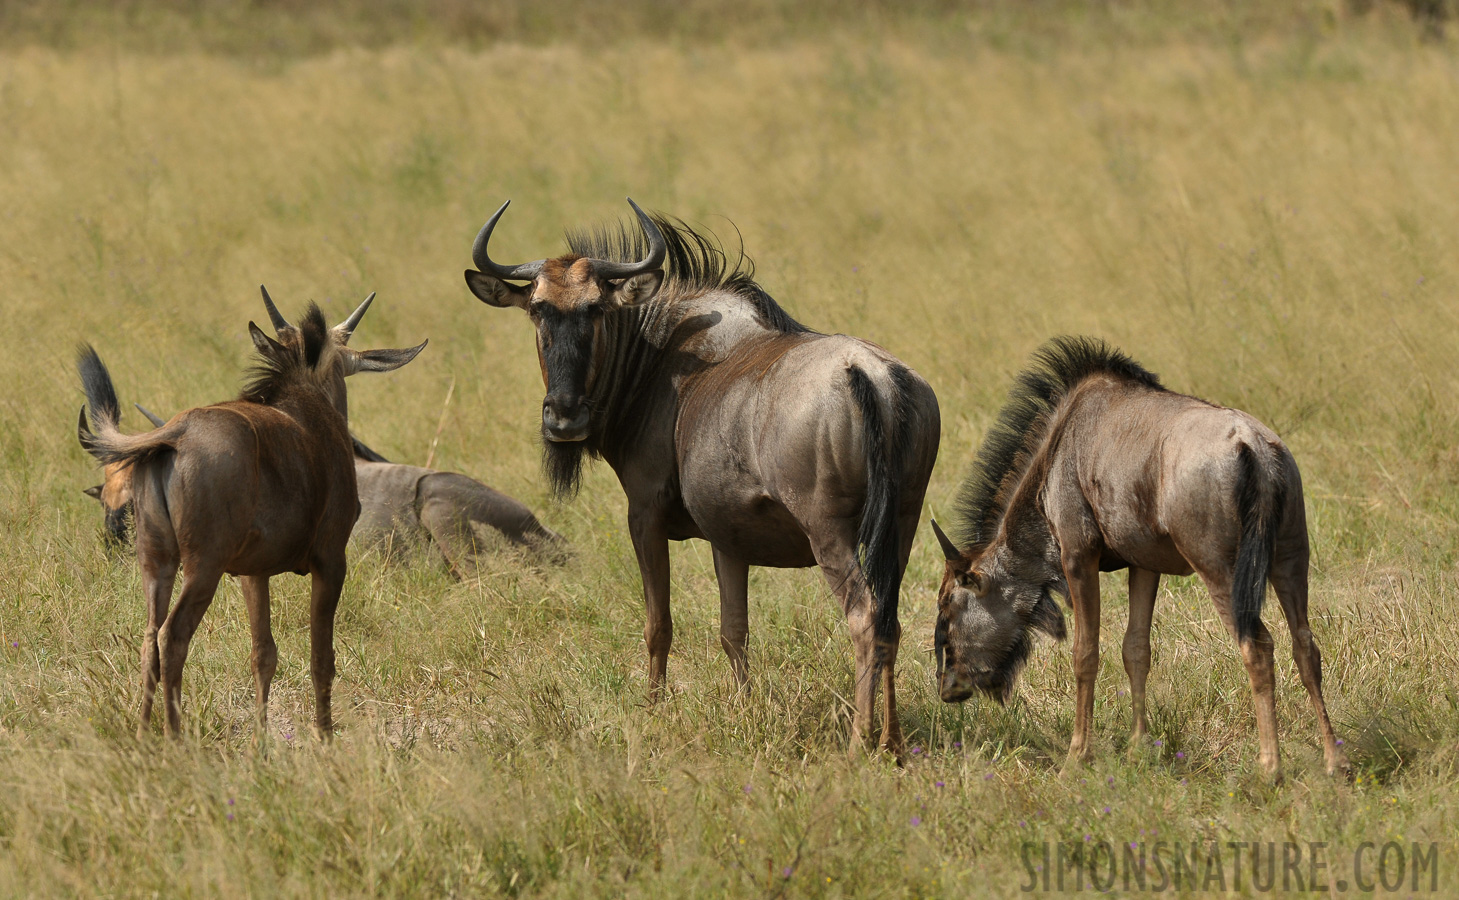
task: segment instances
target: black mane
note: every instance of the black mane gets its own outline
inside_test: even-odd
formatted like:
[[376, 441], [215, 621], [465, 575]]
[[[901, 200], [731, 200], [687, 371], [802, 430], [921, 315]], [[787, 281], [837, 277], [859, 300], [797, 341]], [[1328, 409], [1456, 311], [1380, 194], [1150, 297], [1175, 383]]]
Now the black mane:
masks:
[[1018, 375], [1002, 409], [983, 441], [955, 501], [952, 539], [961, 547], [977, 553], [992, 540], [1006, 508], [1013, 482], [1023, 473], [1047, 427], [1049, 416], [1060, 400], [1081, 381], [1093, 375], [1106, 374], [1126, 379], [1146, 388], [1164, 390], [1157, 376], [1095, 337], [1058, 336], [1045, 343], [1033, 355], [1030, 365]]
[[240, 399], [267, 405], [277, 401], [285, 389], [301, 375], [310, 372], [318, 364], [330, 335], [323, 313], [312, 301], [297, 329], [298, 334], [275, 347], [273, 353], [260, 353], [256, 363], [250, 370]]
[[[766, 327], [785, 333], [803, 333], [811, 331], [792, 317], [754, 281], [754, 264], [740, 247], [732, 266], [726, 251], [715, 236], [701, 233], [682, 220], [655, 213], [650, 216], [664, 236], [667, 246], [664, 292], [671, 291], [681, 296], [717, 289], [728, 290], [749, 301]], [[630, 262], [645, 258], [649, 252], [647, 238], [636, 222], [629, 224], [620, 222], [566, 232], [566, 238], [570, 251], [579, 256], [618, 262]]]

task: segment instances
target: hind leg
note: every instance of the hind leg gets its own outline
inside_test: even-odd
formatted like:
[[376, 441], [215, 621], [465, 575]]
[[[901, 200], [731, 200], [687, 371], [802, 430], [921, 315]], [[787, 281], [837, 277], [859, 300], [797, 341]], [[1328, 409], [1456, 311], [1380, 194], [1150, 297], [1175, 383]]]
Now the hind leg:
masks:
[[1272, 567], [1271, 580], [1292, 635], [1294, 662], [1311, 701], [1317, 719], [1319, 736], [1323, 743], [1326, 766], [1329, 775], [1348, 772], [1350, 766], [1346, 755], [1339, 746], [1329, 719], [1321, 689], [1321, 655], [1311, 631], [1307, 616], [1308, 598], [1308, 577], [1307, 554], [1304, 547], [1299, 559], [1281, 559]]
[[[1253, 692], [1259, 746], [1258, 767], [1275, 783], [1282, 779], [1275, 712], [1274, 644], [1271, 634], [1264, 624], [1258, 619], [1252, 638], [1239, 642], [1240, 650]], [[1217, 574], [1200, 573], [1212, 597], [1216, 609], [1232, 636], [1236, 635], [1231, 594], [1230, 571]]]
[[256, 706], [255, 741], [266, 736], [267, 712], [271, 682], [277, 667], [277, 648], [271, 630], [271, 617], [268, 576], [244, 576], [240, 580], [251, 631], [252, 647], [250, 660], [256, 688]]
[[140, 739], [149, 732], [156, 689], [160, 678], [160, 659], [158, 645], [158, 636], [161, 625], [167, 615], [177, 570], [176, 562], [172, 561], [162, 565], [143, 566], [143, 583], [147, 612], [147, 622], [141, 649], [141, 703], [137, 735]]
[[338, 560], [322, 566], [317, 565], [312, 572], [310, 617], [311, 672], [316, 702], [316, 727], [320, 738], [327, 741], [333, 736], [332, 703], [332, 685], [336, 672], [336, 661], [333, 643], [334, 620], [345, 576], [346, 566], [342, 553]]
[[1123, 662], [1130, 682], [1132, 702], [1132, 729], [1129, 747], [1133, 752], [1148, 733], [1146, 710], [1146, 684], [1151, 663], [1150, 632], [1159, 581], [1159, 573], [1131, 566], [1129, 573], [1129, 618], [1122, 648]]
[[[849, 751], [853, 756], [865, 749], [873, 728], [877, 691], [881, 681], [890, 683], [895, 659], [895, 648], [878, 641], [875, 628], [873, 599], [851, 549], [855, 538], [849, 538], [842, 547], [832, 540], [813, 548], [823, 575], [842, 607], [852, 644], [854, 665], [853, 716]], [[883, 748], [892, 752], [900, 763], [901, 758], [900, 731], [893, 695], [885, 711], [887, 718], [883, 731]]]
[[181, 735], [180, 702], [181, 678], [192, 638], [204, 614], [213, 600], [222, 572], [217, 570], [193, 571], [185, 567], [183, 587], [176, 603], [161, 626], [158, 638], [161, 683], [163, 687], [167, 734], [174, 737]]
[[748, 613], [747, 606], [748, 578], [748, 564], [725, 554], [717, 548], [713, 548], [713, 559], [720, 595], [721, 617], [721, 644], [729, 660], [736, 683], [740, 690], [745, 692], [749, 691], [747, 664]]

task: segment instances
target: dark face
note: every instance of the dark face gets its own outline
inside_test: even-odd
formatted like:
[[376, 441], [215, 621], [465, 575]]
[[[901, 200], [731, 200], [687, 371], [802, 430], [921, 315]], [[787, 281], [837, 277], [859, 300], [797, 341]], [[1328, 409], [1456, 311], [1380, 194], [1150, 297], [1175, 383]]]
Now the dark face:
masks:
[[947, 561], [940, 591], [935, 639], [940, 695], [945, 702], [962, 702], [978, 690], [1003, 703], [1010, 697], [1018, 675], [1032, 647], [1033, 631], [1041, 630], [1060, 640], [1065, 636], [1062, 613], [1045, 586], [1016, 579], [1008, 574], [994, 557], [975, 560], [960, 558]]
[[117, 464], [108, 464], [104, 470], [105, 480], [103, 484], [88, 488], [84, 492], [98, 501], [104, 510], [104, 533], [107, 543], [115, 548], [129, 543], [133, 507], [131, 487], [130, 466], [121, 466]]
[[656, 293], [663, 279], [661, 270], [620, 280], [604, 280], [595, 274], [592, 260], [574, 257], [546, 260], [534, 280], [526, 286], [513, 285], [481, 272], [466, 272], [467, 283], [478, 298], [493, 306], [517, 306], [527, 312], [535, 327], [539, 361], [546, 390], [542, 407], [542, 435], [550, 443], [573, 443], [587, 440], [591, 432], [591, 397], [604, 354], [604, 320], [615, 311], [645, 302]]

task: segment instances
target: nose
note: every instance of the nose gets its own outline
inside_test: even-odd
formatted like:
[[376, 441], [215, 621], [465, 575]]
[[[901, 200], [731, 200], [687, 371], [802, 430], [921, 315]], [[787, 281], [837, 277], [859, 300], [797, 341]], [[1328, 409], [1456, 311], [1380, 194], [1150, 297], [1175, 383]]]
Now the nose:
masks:
[[567, 396], [559, 394], [551, 394], [544, 398], [542, 416], [544, 433], [548, 440], [556, 442], [571, 442], [585, 440], [588, 434], [589, 412], [585, 398], [581, 396]]
[[939, 681], [939, 691], [941, 701], [949, 703], [958, 703], [966, 700], [974, 693], [974, 686], [971, 680], [967, 678], [959, 671], [949, 668], [942, 672]]

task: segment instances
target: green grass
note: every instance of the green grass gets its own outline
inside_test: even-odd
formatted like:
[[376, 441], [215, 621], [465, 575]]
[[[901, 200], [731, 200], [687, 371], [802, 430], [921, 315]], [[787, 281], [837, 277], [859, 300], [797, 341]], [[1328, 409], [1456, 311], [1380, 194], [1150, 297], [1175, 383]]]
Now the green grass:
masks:
[[[1315, 3], [1287, 17], [1232, 3], [1215, 26], [1158, 3], [960, 11], [926, 5], [902, 21], [887, 8], [759, 41], [750, 24], [723, 40], [635, 26], [608, 42], [521, 32], [370, 39], [341, 14], [299, 21], [336, 36], [269, 39], [272, 5], [229, 24], [221, 4], [175, 35], [149, 19], [192, 6], [134, 7], [140, 25], [105, 36], [37, 7], [5, 5], [37, 28], [0, 44], [0, 265], [6, 345], [0, 373], [0, 895], [1009, 896], [1025, 881], [1024, 840], [1328, 841], [1340, 861], [1364, 841], [1441, 842], [1440, 889], [1453, 893], [1459, 729], [1459, 403], [1456, 399], [1459, 59], [1385, 8], [1361, 18]], [[905, 767], [848, 760], [850, 647], [831, 595], [815, 570], [751, 573], [751, 695], [736, 695], [720, 648], [712, 562], [703, 543], [675, 547], [671, 697], [647, 708], [641, 593], [616, 480], [599, 465], [574, 503], [551, 503], [537, 466], [535, 423], [542, 390], [526, 321], [472, 300], [460, 278], [476, 228], [503, 199], [515, 200], [492, 245], [504, 260], [557, 253], [562, 228], [626, 214], [624, 195], [743, 240], [767, 289], [809, 326], [872, 338], [927, 376], [943, 404], [943, 448], [928, 511], [943, 512], [1014, 371], [1052, 333], [1095, 333], [1124, 348], [1175, 388], [1253, 412], [1284, 435], [1303, 469], [1315, 555], [1313, 609], [1333, 718], [1358, 770], [1353, 784], [1329, 781], [1280, 624], [1278, 711], [1288, 782], [1271, 789], [1254, 774], [1255, 733], [1244, 669], [1197, 582], [1165, 578], [1156, 612], [1150, 717], [1159, 744], [1127, 758], [1122, 577], [1107, 577], [1094, 766], [1060, 778], [1073, 712], [1067, 647], [1041, 646], [1013, 705], [938, 703], [929, 651], [941, 560], [929, 534], [915, 548], [902, 599], [901, 705], [914, 755]], [[371, 289], [380, 297], [354, 340], [360, 347], [432, 344], [401, 372], [351, 380], [352, 424], [368, 443], [398, 461], [423, 463], [454, 380], [435, 460], [526, 500], [579, 551], [562, 571], [503, 554], [476, 583], [457, 583], [428, 559], [401, 567], [354, 559], [338, 625], [337, 741], [326, 748], [309, 737], [306, 581], [282, 575], [273, 592], [280, 660], [268, 752], [252, 749], [246, 623], [236, 585], [226, 582], [195, 641], [184, 687], [185, 740], [132, 739], [142, 608], [136, 565], [102, 550], [98, 508], [79, 491], [98, 479], [72, 432], [81, 398], [71, 359], [77, 340], [94, 342], [123, 395], [164, 414], [234, 395], [248, 357], [247, 320], [261, 318], [260, 281], [291, 315], [313, 298], [340, 317]]]

